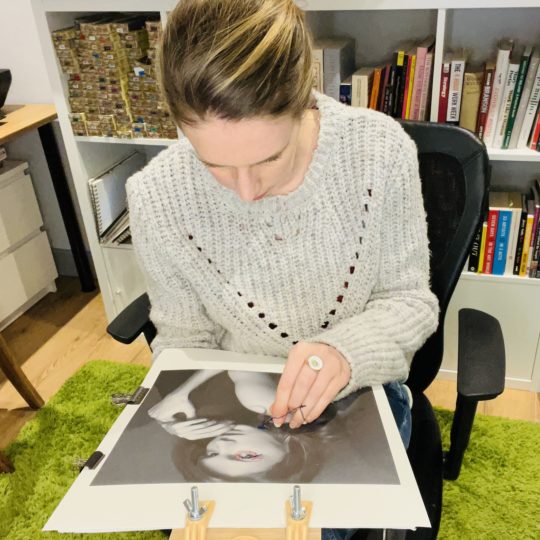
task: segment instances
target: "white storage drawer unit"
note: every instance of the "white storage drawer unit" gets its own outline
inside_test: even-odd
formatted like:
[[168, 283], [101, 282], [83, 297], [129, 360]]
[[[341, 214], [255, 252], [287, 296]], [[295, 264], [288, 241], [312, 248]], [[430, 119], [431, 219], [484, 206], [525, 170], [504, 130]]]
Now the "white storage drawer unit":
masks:
[[43, 223], [29, 173], [25, 174], [29, 164], [19, 161], [5, 161], [0, 171], [0, 329], [5, 327], [33, 304], [49, 292], [55, 290], [55, 280], [58, 275], [46, 232], [41, 230]]

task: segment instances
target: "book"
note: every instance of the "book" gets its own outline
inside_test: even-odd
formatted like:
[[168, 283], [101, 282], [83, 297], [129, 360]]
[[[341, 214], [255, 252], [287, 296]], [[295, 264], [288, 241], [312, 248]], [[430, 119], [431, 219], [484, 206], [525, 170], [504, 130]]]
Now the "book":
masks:
[[129, 210], [126, 208], [103, 234], [100, 240], [102, 244], [112, 244], [116, 243], [118, 238], [123, 235], [127, 231], [129, 230]]
[[431, 50], [427, 52], [425, 59], [424, 74], [420, 102], [420, 106], [418, 114], [418, 120], [429, 121], [429, 109], [431, 90], [433, 62], [434, 52]]
[[502, 149], [508, 149], [521, 98], [522, 93], [533, 50], [532, 46], [527, 46], [524, 51], [521, 57], [514, 91], [512, 97], [511, 103], [502, 144]]
[[509, 142], [507, 148], [509, 149], [513, 149], [517, 148], [529, 103], [535, 82], [535, 80], [540, 64], [540, 48], [536, 47], [533, 51], [531, 56], [522, 90], [520, 99]]
[[523, 208], [522, 205], [522, 194], [517, 192], [508, 193], [508, 207], [512, 212], [512, 218], [509, 237], [507, 253], [507, 257], [504, 274], [507, 275], [513, 275], [514, 266], [517, 244], [519, 236], [521, 216]]
[[376, 67], [374, 70], [373, 80], [373, 84], [371, 90], [370, 102], [369, 107], [376, 110], [377, 106], [382, 73], [384, 68], [382, 67]]
[[340, 84], [344, 81], [355, 71], [355, 40], [347, 37], [333, 37], [314, 40], [314, 47], [323, 50], [323, 88], [325, 94], [339, 101]]
[[527, 269], [530, 263], [529, 258], [530, 246], [534, 219], [535, 209], [534, 201], [531, 199], [527, 199], [527, 218], [524, 237], [523, 241], [523, 245], [521, 257], [520, 264], [519, 276], [523, 277], [527, 276]]
[[487, 239], [488, 224], [487, 220], [488, 214], [486, 213], [483, 220], [482, 227], [482, 234], [481, 239], [479, 259], [478, 266], [478, 273], [483, 273], [484, 264], [485, 258], [485, 251]]
[[477, 136], [481, 139], [483, 139], [485, 131], [485, 126], [490, 103], [494, 72], [495, 72], [495, 62], [487, 62], [484, 67], [484, 73], [482, 85], [482, 90], [477, 119], [476, 132]]
[[529, 277], [536, 277], [536, 273], [538, 266], [538, 252], [536, 248], [536, 245], [539, 238], [540, 212], [540, 191], [536, 183], [531, 187], [531, 198], [534, 202], [534, 214], [533, 225], [531, 233], [531, 238], [530, 253], [527, 273]]
[[476, 229], [471, 246], [468, 262], [468, 271], [471, 272], [477, 273], [479, 269], [480, 252], [482, 236], [483, 223], [483, 219], [479, 221]]
[[323, 54], [323, 49], [319, 47], [313, 47], [313, 85], [314, 89], [321, 93], [325, 92], [324, 91], [324, 77]]
[[[536, 115], [540, 98], [540, 62], [539, 60], [536, 72], [533, 77], [532, 87], [528, 101], [526, 105], [523, 121], [520, 130], [518, 139], [516, 145], [517, 148], [527, 148], [531, 132], [534, 128], [535, 124]], [[530, 64], [535, 61], [534, 54]], [[540, 49], [538, 53], [540, 56]]]
[[492, 88], [490, 104], [486, 121], [483, 140], [487, 147], [492, 147], [499, 114], [499, 110], [501, 105], [501, 97], [507, 78], [507, 74], [510, 57], [510, 54], [513, 48], [513, 40], [505, 39], [499, 41], [495, 71]]
[[530, 138], [530, 143], [529, 147], [533, 150], [537, 150], [537, 145], [539, 140], [540, 134], [540, 106], [538, 106], [536, 113]]
[[[402, 69], [402, 65], [403, 57], [399, 58], [399, 52], [394, 52], [393, 60], [389, 67], [389, 76], [384, 91], [384, 95], [382, 112], [388, 115], [392, 115], [394, 110], [396, 86], [397, 85], [398, 69]], [[397, 63], [401, 61], [401, 67]]]
[[409, 54], [408, 73], [408, 77], [406, 95], [406, 103], [403, 105], [406, 106], [405, 111], [403, 118], [410, 119], [412, 98], [413, 92], [414, 81], [414, 77], [416, 66], [416, 54], [415, 50], [411, 50]]
[[386, 93], [386, 87], [388, 84], [390, 73], [391, 66], [392, 65], [388, 64], [384, 66], [383, 71], [381, 77], [382, 84], [380, 86], [378, 100], [377, 111], [383, 111], [384, 105], [384, 100]]
[[527, 222], [527, 217], [528, 213], [527, 208], [527, 197], [525, 194], [521, 194], [521, 211], [516, 246], [515, 254], [514, 258], [513, 275], [519, 276], [525, 235]]
[[492, 146], [494, 148], [502, 148], [507, 124], [509, 117], [511, 105], [519, 71], [520, 64], [516, 57], [511, 57], [509, 61], [506, 80], [501, 95], [501, 102], [493, 139]]
[[433, 49], [435, 40], [434, 36], [429, 36], [419, 42], [416, 48], [416, 63], [414, 77], [411, 107], [410, 118], [412, 120], [419, 120], [419, 115], [423, 84], [424, 82], [424, 73], [426, 65], [426, 57], [429, 51]]
[[127, 206], [127, 197], [125, 188], [126, 180], [145, 165], [146, 159], [142, 153], [135, 151], [120, 160], [97, 176], [88, 181], [90, 199], [95, 219], [97, 233], [100, 238], [113, 222], [114, 222]]
[[464, 74], [461, 107], [459, 122], [460, 127], [467, 129], [474, 133], [476, 129], [480, 98], [482, 87], [483, 72], [477, 72], [475, 73], [467, 72]]
[[[408, 62], [408, 56], [403, 49], [398, 52], [398, 67], [396, 83], [395, 102], [392, 116], [396, 118], [402, 118], [404, 98], [405, 98], [405, 91]], [[400, 69], [399, 62], [402, 61], [402, 65]]]
[[498, 224], [499, 212], [497, 209], [492, 208], [492, 200], [494, 192], [490, 192], [489, 197], [488, 224], [484, 260], [482, 273], [491, 275], [493, 267], [493, 261]]
[[[534, 273], [532, 270], [532, 266], [529, 276], [535, 278], [540, 278], [540, 216], [537, 222], [537, 226], [535, 235], [534, 250], [532, 258], [534, 266]], [[540, 200], [540, 180], [536, 179], [533, 186], [533, 190], [535, 198], [535, 201]]]
[[352, 76], [351, 103], [352, 107], [362, 107], [367, 108], [370, 103], [370, 95], [374, 77], [375, 67], [363, 67], [355, 72]]
[[448, 95], [449, 91], [450, 77], [451, 61], [452, 57], [451, 53], [446, 53], [442, 63], [441, 72], [441, 76], [439, 96], [438, 122], [442, 123], [446, 122], [446, 114], [448, 106]]
[[446, 118], [447, 123], [449, 123], [457, 125], [459, 122], [461, 106], [461, 102], [465, 69], [465, 65], [467, 60], [467, 53], [463, 49], [453, 54], [451, 64], [448, 103]]

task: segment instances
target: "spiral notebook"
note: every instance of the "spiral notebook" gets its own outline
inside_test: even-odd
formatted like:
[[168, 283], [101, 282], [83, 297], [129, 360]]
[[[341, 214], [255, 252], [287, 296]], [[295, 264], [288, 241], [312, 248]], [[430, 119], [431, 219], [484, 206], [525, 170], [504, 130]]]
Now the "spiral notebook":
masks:
[[136, 151], [123, 158], [98, 176], [89, 180], [89, 185], [90, 197], [95, 218], [97, 232], [99, 237], [102, 238], [104, 234], [115, 221], [124, 211], [127, 207], [126, 180], [145, 165], [146, 159], [144, 155]]

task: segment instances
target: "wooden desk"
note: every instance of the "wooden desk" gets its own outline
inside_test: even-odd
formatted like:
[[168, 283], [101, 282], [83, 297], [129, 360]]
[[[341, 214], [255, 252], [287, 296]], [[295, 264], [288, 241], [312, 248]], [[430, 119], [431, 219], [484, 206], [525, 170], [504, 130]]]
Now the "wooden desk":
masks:
[[0, 144], [6, 143], [21, 134], [37, 128], [43, 148], [68, 238], [81, 284], [81, 289], [85, 292], [92, 291], [96, 288], [79, 226], [65, 173], [51, 123], [57, 116], [55, 106], [48, 104], [29, 104], [27, 105], [7, 105], [3, 107], [2, 111], [6, 116], [0, 120]]

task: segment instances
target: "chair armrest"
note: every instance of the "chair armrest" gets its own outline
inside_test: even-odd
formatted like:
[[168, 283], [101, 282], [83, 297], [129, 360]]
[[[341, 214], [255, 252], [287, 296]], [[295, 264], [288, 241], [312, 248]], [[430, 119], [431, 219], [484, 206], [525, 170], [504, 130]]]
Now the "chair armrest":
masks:
[[113, 338], [122, 343], [127, 344], [131, 343], [143, 332], [146, 339], [149, 345], [150, 345], [156, 334], [156, 330], [149, 317], [150, 309], [150, 304], [148, 296], [145, 292], [125, 308], [107, 327], [107, 331]]
[[505, 375], [505, 350], [504, 341], [500, 324], [497, 319], [481, 311], [472, 309], [460, 309], [459, 315], [458, 379], [457, 384], [458, 393], [465, 398], [479, 401], [493, 399], [504, 391]]
[[497, 319], [483, 312], [472, 309], [460, 309], [459, 314], [458, 382], [458, 393], [450, 437], [450, 450], [444, 454], [444, 477], [449, 480], [455, 480], [459, 476], [464, 454], [468, 445], [477, 407], [478, 401], [492, 399], [502, 393], [504, 389], [505, 367], [505, 356], [504, 341], [500, 325]]

